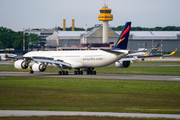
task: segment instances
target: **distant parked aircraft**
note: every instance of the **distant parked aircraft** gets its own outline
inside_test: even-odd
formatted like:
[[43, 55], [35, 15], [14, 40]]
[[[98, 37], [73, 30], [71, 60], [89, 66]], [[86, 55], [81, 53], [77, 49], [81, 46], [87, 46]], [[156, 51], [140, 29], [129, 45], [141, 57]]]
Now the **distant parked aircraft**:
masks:
[[11, 57], [13, 58], [18, 55], [15, 54], [11, 54], [4, 52], [6, 53], [0, 53], [0, 59], [1, 61], [12, 60]]

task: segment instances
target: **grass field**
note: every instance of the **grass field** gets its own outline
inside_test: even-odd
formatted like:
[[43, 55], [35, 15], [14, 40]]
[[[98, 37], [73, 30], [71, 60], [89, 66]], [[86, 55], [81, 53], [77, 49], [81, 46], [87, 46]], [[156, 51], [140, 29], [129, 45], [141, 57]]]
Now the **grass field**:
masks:
[[91, 111], [114, 112], [153, 113], [159, 113], [180, 114], [180, 83], [178, 82], [147, 81], [121, 80], [114, 80], [92, 79], [83, 79], [61, 78], [41, 78], [19, 77], [11, 77], [9, 78], [0, 78], [0, 109], [5, 110], [42, 110], [65, 111]]
[[[113, 112], [146, 113], [151, 113], [180, 114], [180, 82], [147, 81], [121, 80], [86, 79], [60, 78], [47, 78], [15, 77], [1, 78], [0, 76], [0, 109], [7, 110], [38, 110], [73, 111], [92, 111]], [[97, 73], [106, 74], [129, 74], [152, 75], [161, 75], [180, 76], [180, 66], [158, 66], [161, 65], [180, 65], [180, 62], [150, 62], [152, 61], [145, 62], [135, 61], [130, 67], [125, 69], [117, 68], [113, 65], [101, 68], [96, 68]], [[88, 117], [76, 116], [72, 117], [68, 116], [65, 117], [61, 116], [50, 116], [48, 117], [0, 117], [0, 119], [40, 119], [104, 119], [120, 119], [113, 117]], [[7, 71], [15, 72], [19, 72], [14, 68], [13, 63], [9, 64], [0, 64], [0, 72], [9, 72]], [[60, 70], [58, 68], [48, 67], [46, 72], [54, 72], [56, 73]], [[133, 118], [134, 120], [145, 119], [143, 118]], [[132, 118], [120, 118], [126, 120], [132, 119]], [[73, 70], [68, 71], [73, 73]], [[155, 120], [157, 119], [151, 118]]]

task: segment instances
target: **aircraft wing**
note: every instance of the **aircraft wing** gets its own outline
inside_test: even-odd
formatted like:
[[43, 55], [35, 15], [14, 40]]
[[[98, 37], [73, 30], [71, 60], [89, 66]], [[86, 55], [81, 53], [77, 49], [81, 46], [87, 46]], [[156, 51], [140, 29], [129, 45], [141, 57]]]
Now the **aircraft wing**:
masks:
[[[135, 53], [131, 52], [131, 54], [128, 54], [128, 55], [124, 57], [124, 58], [128, 59], [126, 58], [131, 58], [135, 57], [139, 58], [152, 57], [157, 57], [166, 56], [170, 56], [174, 55], [177, 50], [177, 47], [176, 50], [172, 52], [169, 54], [149, 54], [145, 52], [133, 52]], [[139, 53], [141, 54], [138, 54]]]
[[20, 56], [16, 56], [14, 57], [8, 57], [6, 58], [17, 59], [23, 59], [28, 62], [32, 61], [36, 62], [40, 62], [46, 64], [48, 63], [54, 65], [59, 66], [57, 67], [61, 68], [65, 67], [72, 68], [71, 66], [72, 65], [61, 60], [54, 60], [53, 58], [43, 57], [28, 57]]
[[151, 55], [143, 56], [137, 56], [137, 58], [141, 58], [150, 57], [160, 57], [164, 55], [158, 54], [155, 55]]
[[[65, 62], [61, 60], [54, 60], [53, 58], [41, 57], [32, 57], [31, 59], [36, 62], [48, 63], [58, 65], [60, 67], [64, 66], [67, 67], [71, 68], [71, 64]], [[27, 59], [29, 59], [28, 57]], [[26, 59], [26, 58], [25, 57], [25, 59]]]

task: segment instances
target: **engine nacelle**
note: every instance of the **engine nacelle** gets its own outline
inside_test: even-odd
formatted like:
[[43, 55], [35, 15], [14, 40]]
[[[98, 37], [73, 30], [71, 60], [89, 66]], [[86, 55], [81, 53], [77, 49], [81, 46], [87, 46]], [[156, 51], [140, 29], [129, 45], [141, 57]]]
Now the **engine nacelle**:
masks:
[[17, 69], [24, 69], [28, 68], [28, 63], [23, 60], [18, 60], [14, 63], [14, 67]]
[[32, 70], [35, 71], [40, 72], [38, 71], [42, 72], [46, 70], [46, 66], [40, 63], [39, 64], [35, 63], [32, 65]]
[[130, 61], [123, 61], [122, 63], [117, 61], [116, 63], [115, 61], [115, 66], [119, 68], [126, 68], [130, 66]]

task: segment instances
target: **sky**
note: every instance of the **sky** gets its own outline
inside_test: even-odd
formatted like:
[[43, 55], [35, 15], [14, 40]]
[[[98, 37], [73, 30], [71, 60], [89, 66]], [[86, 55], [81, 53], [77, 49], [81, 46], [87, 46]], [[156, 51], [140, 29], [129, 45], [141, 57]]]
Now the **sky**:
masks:
[[180, 0], [104, 0], [88, 0], [0, 0], [0, 26], [6, 27], [11, 29], [15, 31], [22, 31], [24, 27], [25, 29], [30, 28], [30, 29], [35, 28], [55, 28], [55, 26], [63, 27], [63, 19], [66, 19], [66, 26], [69, 27], [72, 25], [71, 20], [75, 18], [75, 27], [85, 28], [86, 23], [87, 24], [87, 28], [92, 27], [96, 24], [102, 24], [102, 21], [98, 21], [98, 16], [100, 13], [99, 11], [104, 3], [108, 5], [108, 7], [112, 9], [113, 21], [109, 21], [109, 24], [114, 27], [116, 27], [120, 25], [124, 25], [126, 21], [131, 21], [133, 27], [141, 26], [142, 27], [154, 27], [159, 26], [163, 27], [168, 26], [180, 26]]

